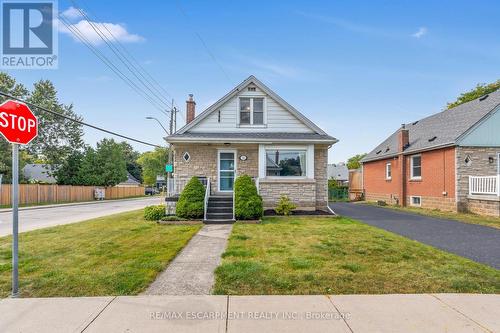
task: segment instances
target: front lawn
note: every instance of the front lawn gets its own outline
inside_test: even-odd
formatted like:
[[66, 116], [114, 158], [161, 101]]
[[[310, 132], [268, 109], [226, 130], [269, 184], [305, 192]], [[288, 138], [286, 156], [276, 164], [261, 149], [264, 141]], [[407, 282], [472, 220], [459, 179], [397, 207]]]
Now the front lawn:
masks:
[[374, 202], [364, 201], [356, 204], [365, 204], [374, 205], [379, 207], [397, 210], [427, 216], [443, 219], [449, 219], [471, 224], [477, 224], [491, 227], [495, 228], [500, 229], [500, 218], [489, 216], [483, 216], [475, 214], [469, 213], [460, 213], [448, 212], [435, 209], [434, 210], [415, 207], [401, 207], [392, 205], [382, 206], [376, 205], [378, 204]]
[[350, 219], [329, 217], [322, 218], [290, 217], [288, 218], [265, 218], [262, 224], [235, 224], [222, 262], [216, 271], [215, 294], [247, 295], [270, 294], [364, 294], [445, 292], [450, 293], [500, 293], [500, 271], [472, 261]]
[[[201, 226], [167, 226], [143, 220], [143, 210], [108, 216], [84, 222], [42, 229], [20, 234], [19, 240], [20, 248], [19, 259], [20, 291], [22, 297], [83, 296], [122, 295], [135, 295], [147, 287], [185, 245]], [[10, 294], [11, 284], [11, 237], [0, 237], [0, 297], [6, 297]]]

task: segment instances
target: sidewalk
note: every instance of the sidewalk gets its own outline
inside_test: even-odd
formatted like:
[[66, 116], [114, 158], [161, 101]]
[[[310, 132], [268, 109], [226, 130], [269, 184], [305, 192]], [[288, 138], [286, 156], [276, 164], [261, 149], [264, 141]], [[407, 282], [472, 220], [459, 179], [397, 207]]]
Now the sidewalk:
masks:
[[228, 239], [232, 229], [232, 224], [211, 225], [207, 224], [195, 235], [178, 255], [147, 289], [143, 294], [146, 295], [209, 295], [215, 280], [214, 273], [215, 269], [219, 266], [222, 254], [225, 250]]
[[437, 294], [397, 295], [288, 296], [141, 296], [69, 298], [7, 299], [0, 300], [0, 332], [217, 332], [371, 332], [500, 332], [500, 318], [497, 313], [500, 308], [500, 295], [462, 294]]

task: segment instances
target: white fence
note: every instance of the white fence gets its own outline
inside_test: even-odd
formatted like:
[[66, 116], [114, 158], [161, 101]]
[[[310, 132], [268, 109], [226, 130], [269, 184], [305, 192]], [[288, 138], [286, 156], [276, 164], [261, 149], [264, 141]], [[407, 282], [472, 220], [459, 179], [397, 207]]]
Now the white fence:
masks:
[[500, 175], [495, 176], [469, 176], [469, 195], [493, 195], [500, 196]]
[[[192, 177], [172, 177], [174, 178], [169, 178], [167, 182], [167, 194], [169, 197], [176, 196], [180, 195], [184, 188], [191, 178]], [[202, 184], [205, 186], [207, 185], [207, 177], [198, 177]]]

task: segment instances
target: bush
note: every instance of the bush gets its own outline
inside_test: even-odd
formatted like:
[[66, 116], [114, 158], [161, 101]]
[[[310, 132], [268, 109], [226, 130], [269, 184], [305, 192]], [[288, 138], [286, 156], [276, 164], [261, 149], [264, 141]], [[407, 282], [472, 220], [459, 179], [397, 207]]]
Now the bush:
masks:
[[149, 206], [145, 207], [144, 212], [144, 217], [146, 220], [153, 221], [157, 221], [163, 218], [166, 214], [164, 205], [152, 205], [154, 206]]
[[242, 220], [255, 219], [261, 218], [263, 214], [263, 204], [261, 196], [258, 195], [256, 187], [251, 177], [247, 175], [243, 175], [236, 178], [234, 185], [235, 197], [235, 217]]
[[282, 215], [289, 216], [293, 210], [297, 208], [295, 204], [292, 202], [290, 200], [287, 196], [282, 195], [275, 210], [278, 215]]
[[204, 213], [204, 207], [205, 189], [203, 185], [197, 177], [192, 177], [183, 190], [176, 205], [176, 216], [183, 218], [199, 218], [203, 217]]

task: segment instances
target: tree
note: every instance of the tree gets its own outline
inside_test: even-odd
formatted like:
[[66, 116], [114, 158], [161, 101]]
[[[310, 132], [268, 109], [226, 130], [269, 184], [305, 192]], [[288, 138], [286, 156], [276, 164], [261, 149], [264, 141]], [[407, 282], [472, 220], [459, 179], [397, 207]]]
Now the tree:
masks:
[[127, 179], [127, 172], [125, 156], [121, 145], [112, 139], [102, 139], [97, 145], [96, 153], [98, 165], [98, 169], [100, 173], [101, 181], [101, 186], [114, 186]]
[[156, 177], [161, 174], [162, 176], [166, 174], [165, 170], [165, 166], [168, 161], [168, 148], [155, 148], [155, 151], [146, 152], [141, 155], [137, 161], [142, 167], [143, 182], [148, 185], [152, 185], [156, 183]]
[[360, 160], [366, 156], [367, 154], [365, 153], [363, 154], [358, 154], [348, 159], [347, 163], [347, 167], [349, 170], [353, 169], [357, 169], [361, 167], [361, 165]]
[[[46, 163], [54, 166], [61, 164], [74, 150], [82, 150], [84, 146], [83, 138], [83, 126], [75, 122], [63, 118], [56, 115], [39, 110], [35, 107], [31, 107], [38, 117], [39, 125], [39, 132], [38, 137], [27, 146], [28, 152], [35, 157], [42, 158]], [[48, 80], [41, 80], [34, 84], [34, 89], [27, 101], [54, 111], [62, 115], [80, 120], [83, 119], [72, 110], [74, 105], [66, 105], [59, 103], [57, 96], [57, 92], [52, 82]]]
[[126, 166], [127, 170], [131, 175], [142, 183], [142, 167], [137, 161], [140, 156], [139, 152], [134, 150], [132, 146], [128, 143], [124, 141], [120, 143], [123, 152], [125, 157]]
[[[12, 161], [11, 146], [0, 134], [0, 174], [4, 174], [3, 175], [2, 183], [10, 183], [12, 180]], [[4, 72], [0, 72], [0, 91], [4, 92], [18, 98], [26, 98], [29, 93], [27, 89], [21, 84], [16, 83], [15, 79], [14, 79]], [[19, 166], [20, 164], [20, 171], [26, 163], [26, 159], [27, 155], [22, 147], [21, 148]], [[0, 95], [0, 103], [2, 103], [8, 99]]]
[[60, 166], [55, 170], [54, 175], [56, 179], [58, 184], [65, 185], [81, 185], [79, 178], [79, 174], [85, 154], [79, 151], [75, 151], [70, 154]]
[[447, 109], [450, 109], [459, 105], [473, 100], [478, 98], [482, 96], [493, 92], [500, 89], [500, 79], [495, 82], [488, 84], [478, 84], [476, 87], [469, 91], [461, 94], [455, 101], [447, 104]]

